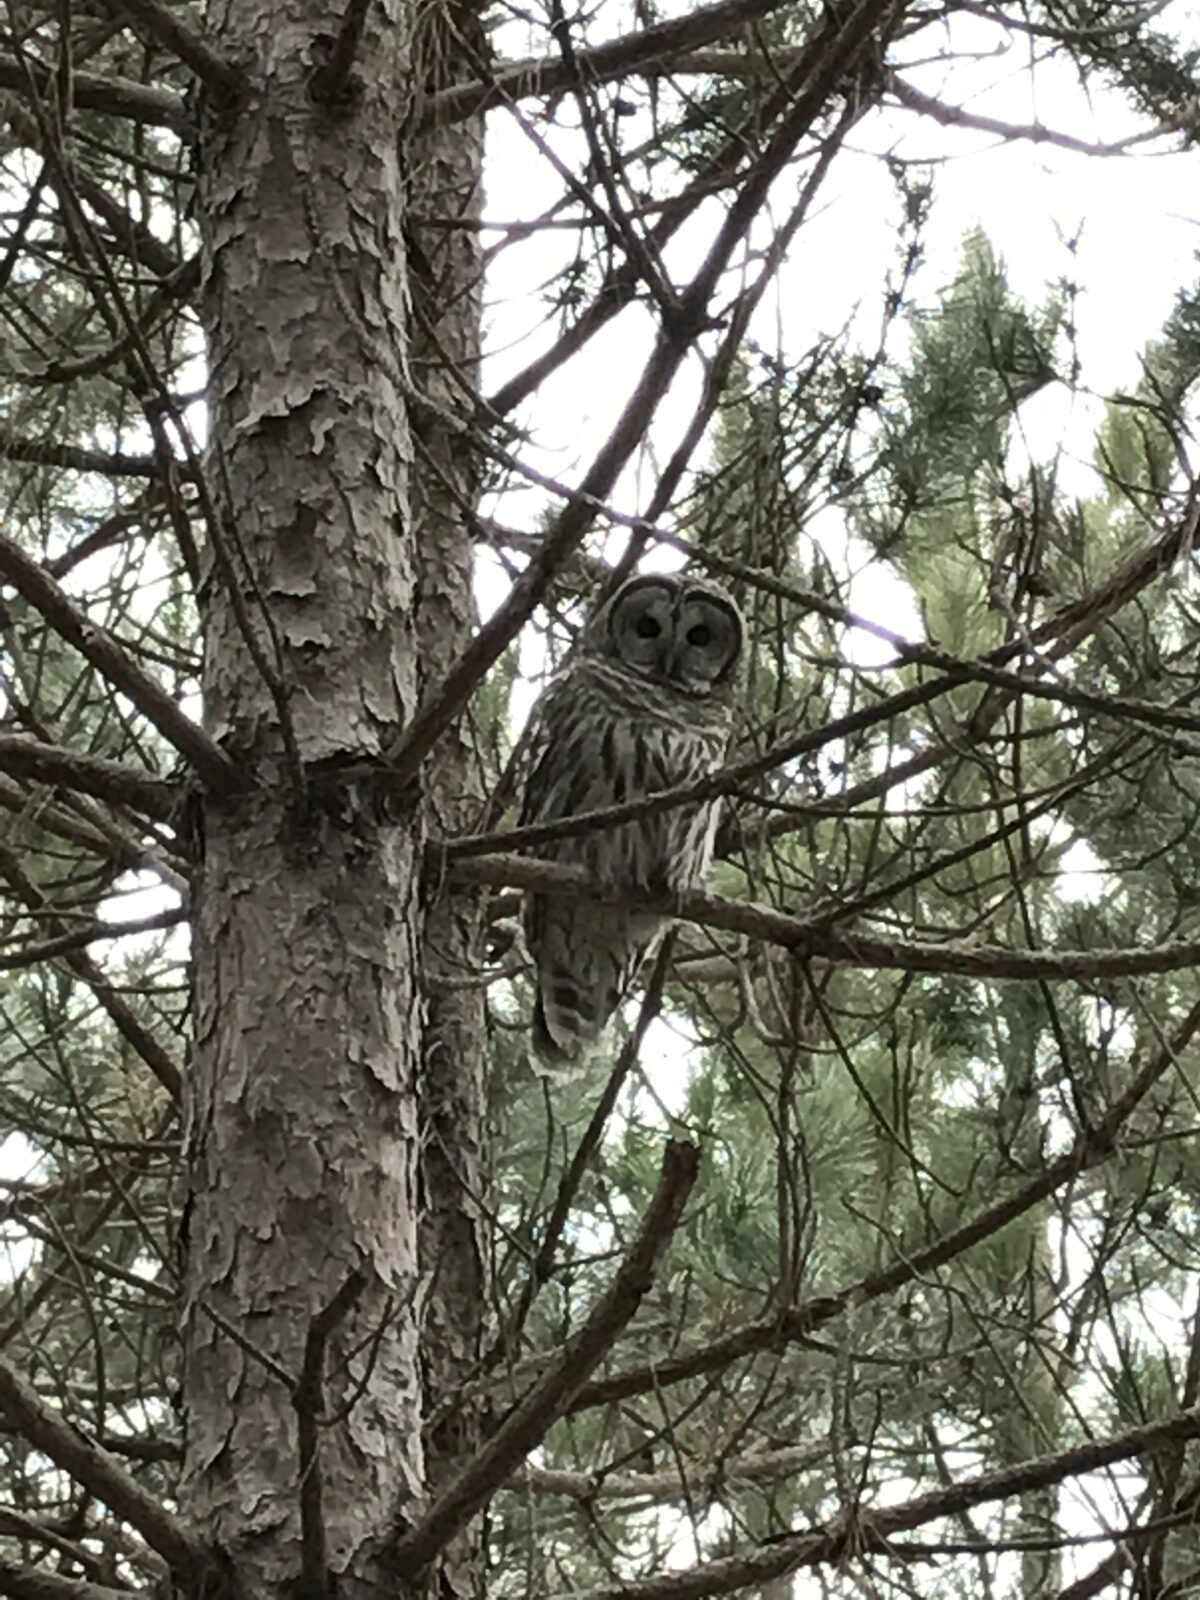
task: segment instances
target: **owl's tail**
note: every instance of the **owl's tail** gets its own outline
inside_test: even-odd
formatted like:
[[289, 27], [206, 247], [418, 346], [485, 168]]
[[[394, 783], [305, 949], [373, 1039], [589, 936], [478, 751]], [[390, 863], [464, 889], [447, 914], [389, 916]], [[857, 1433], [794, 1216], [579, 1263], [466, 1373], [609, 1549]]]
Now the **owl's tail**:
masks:
[[601, 1041], [607, 1022], [620, 1001], [621, 995], [615, 984], [605, 983], [599, 994], [594, 987], [585, 994], [576, 976], [551, 963], [545, 963], [539, 968], [537, 993], [532, 1020], [532, 1043], [535, 1052], [545, 1067], [559, 1074], [576, 1072], [586, 1065], [588, 1057]]
[[532, 1040], [535, 1051], [547, 1070], [560, 1074], [580, 1070], [602, 1042], [606, 1026], [631, 987], [644, 960], [663, 929], [661, 918], [633, 916], [597, 906], [550, 902], [539, 921], [536, 951], [538, 989], [532, 1025]]

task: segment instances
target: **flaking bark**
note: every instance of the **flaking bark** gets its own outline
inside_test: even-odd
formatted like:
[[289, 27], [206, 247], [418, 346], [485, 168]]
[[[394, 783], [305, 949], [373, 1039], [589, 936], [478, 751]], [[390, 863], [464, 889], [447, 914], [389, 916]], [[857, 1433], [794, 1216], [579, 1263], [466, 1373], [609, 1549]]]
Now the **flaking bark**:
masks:
[[[233, 1558], [243, 1593], [283, 1594], [300, 1572], [299, 1432], [293, 1394], [313, 1321], [341, 1296], [347, 1312], [327, 1334], [324, 1382], [314, 1386], [326, 1552], [344, 1593], [374, 1588], [374, 1539], [419, 1492], [422, 1472], [416, 1321], [420, 919], [418, 883], [425, 817], [412, 795], [384, 805], [365, 785], [325, 783], [320, 803], [296, 786], [297, 767], [366, 765], [412, 716], [417, 696], [409, 436], [402, 380], [408, 326], [400, 139], [411, 88], [408, 8], [393, 0], [371, 6], [349, 100], [337, 109], [317, 104], [309, 91], [336, 22], [324, 0], [214, 0], [207, 17], [212, 46], [249, 84], [237, 108], [208, 107], [198, 151], [198, 214], [203, 250], [202, 310], [209, 344], [211, 424], [208, 474], [218, 505], [207, 554], [205, 696], [208, 730], [245, 772], [250, 791], [232, 805], [205, 804], [195, 946], [196, 1056], [190, 1106], [191, 1204], [187, 1243], [184, 1503], [202, 1532]], [[352, 1273], [364, 1280], [357, 1298], [342, 1293]]]

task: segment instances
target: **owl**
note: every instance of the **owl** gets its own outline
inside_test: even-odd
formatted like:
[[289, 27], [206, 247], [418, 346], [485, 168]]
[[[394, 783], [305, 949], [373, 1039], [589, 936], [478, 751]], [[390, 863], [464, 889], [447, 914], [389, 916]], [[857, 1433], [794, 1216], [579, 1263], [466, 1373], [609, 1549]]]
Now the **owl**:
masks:
[[[734, 603], [720, 591], [683, 575], [649, 574], [630, 578], [588, 618], [576, 654], [545, 690], [533, 713], [530, 766], [520, 818], [521, 825], [549, 822], [694, 782], [722, 766], [731, 732], [743, 635], [743, 621]], [[524, 903], [525, 935], [538, 980], [532, 1033], [535, 1051], [548, 1067], [568, 1070], [585, 1059], [667, 925], [666, 918], [580, 897], [530, 893]], [[541, 858], [582, 868], [594, 882], [639, 897], [674, 895], [702, 884], [711, 859], [719, 801], [678, 807], [535, 847]]]

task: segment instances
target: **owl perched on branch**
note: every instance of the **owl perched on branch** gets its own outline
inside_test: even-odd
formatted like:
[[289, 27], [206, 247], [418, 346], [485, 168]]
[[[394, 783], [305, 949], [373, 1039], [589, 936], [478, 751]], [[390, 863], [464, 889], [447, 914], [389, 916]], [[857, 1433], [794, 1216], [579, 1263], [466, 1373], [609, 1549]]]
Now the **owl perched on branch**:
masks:
[[[628, 580], [588, 618], [576, 654], [544, 692], [533, 713], [530, 769], [520, 817], [521, 826], [554, 821], [694, 782], [722, 766], [732, 726], [743, 637], [741, 613], [724, 593], [680, 574], [646, 574]], [[524, 914], [527, 944], [538, 976], [532, 1043], [544, 1063], [560, 1069], [577, 1065], [597, 1040], [666, 926], [666, 918], [579, 896], [528, 893]], [[700, 886], [710, 863], [719, 801], [678, 807], [539, 846], [536, 853], [546, 859], [583, 868], [594, 882], [633, 897], [672, 895]]]

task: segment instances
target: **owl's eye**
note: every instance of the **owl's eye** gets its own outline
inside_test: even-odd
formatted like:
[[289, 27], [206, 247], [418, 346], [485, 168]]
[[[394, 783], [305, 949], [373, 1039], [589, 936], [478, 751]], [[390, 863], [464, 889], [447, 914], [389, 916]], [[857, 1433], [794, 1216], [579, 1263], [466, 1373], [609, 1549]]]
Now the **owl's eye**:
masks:
[[658, 637], [661, 632], [661, 625], [653, 616], [646, 614], [639, 618], [635, 626], [636, 633], [642, 638], [649, 639]]
[[699, 648], [706, 646], [713, 638], [712, 630], [706, 624], [696, 624], [689, 629], [686, 635], [688, 643]]

